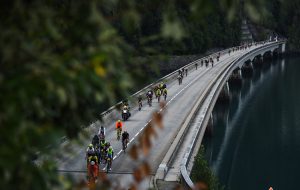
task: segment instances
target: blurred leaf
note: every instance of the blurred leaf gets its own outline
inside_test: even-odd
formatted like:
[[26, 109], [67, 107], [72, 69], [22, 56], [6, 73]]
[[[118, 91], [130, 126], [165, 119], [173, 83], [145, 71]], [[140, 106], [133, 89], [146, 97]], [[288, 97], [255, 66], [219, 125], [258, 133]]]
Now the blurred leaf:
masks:
[[131, 184], [130, 188], [128, 189], [133, 190], [138, 190], [136, 184]]
[[162, 129], [163, 128], [163, 124], [162, 119], [163, 118], [161, 113], [155, 112], [153, 114], [153, 120], [156, 125], [160, 128]]
[[152, 125], [151, 122], [150, 123], [149, 122], [145, 128], [145, 133], [144, 131], [145, 135], [146, 135], [150, 137], [154, 136], [156, 139], [157, 135], [157, 134]]
[[137, 160], [138, 158], [138, 148], [135, 144], [133, 145], [132, 146], [129, 151], [129, 153], [131, 157], [133, 160]]
[[254, 21], [258, 21], [260, 18], [260, 14], [257, 9], [253, 4], [249, 3], [245, 3], [245, 9], [248, 14], [252, 20], [253, 19]]
[[150, 175], [151, 171], [150, 165], [146, 162], [144, 162], [141, 166], [141, 168], [145, 176], [146, 176]]
[[164, 37], [173, 39], [178, 41], [182, 39], [184, 36], [184, 31], [183, 27], [179, 21], [178, 19], [170, 19], [169, 16], [165, 15], [163, 18], [162, 30], [162, 34]]
[[195, 185], [195, 186], [194, 190], [208, 190], [208, 188], [207, 184], [206, 184], [203, 182], [197, 182]]
[[149, 152], [150, 152], [151, 146], [150, 136], [144, 133], [140, 136], [139, 140], [142, 151], [145, 156], [148, 156]]

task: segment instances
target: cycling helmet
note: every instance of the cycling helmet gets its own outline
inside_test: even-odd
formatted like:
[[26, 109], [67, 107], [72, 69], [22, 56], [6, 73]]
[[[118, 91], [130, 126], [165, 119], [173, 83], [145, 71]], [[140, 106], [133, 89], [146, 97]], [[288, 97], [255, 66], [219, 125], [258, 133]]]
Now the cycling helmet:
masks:
[[90, 164], [92, 165], [95, 165], [95, 162], [93, 161], [92, 160]]
[[89, 144], [89, 148], [93, 148], [93, 144]]

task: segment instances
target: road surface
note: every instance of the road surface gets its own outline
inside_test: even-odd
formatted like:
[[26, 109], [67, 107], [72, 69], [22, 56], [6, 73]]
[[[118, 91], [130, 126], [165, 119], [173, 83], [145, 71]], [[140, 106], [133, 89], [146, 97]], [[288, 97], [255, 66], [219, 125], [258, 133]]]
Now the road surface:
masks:
[[[210, 65], [206, 68], [204, 65], [202, 68], [198, 62], [198, 70], [194, 70], [185, 77], [184, 76], [182, 85], [178, 85], [178, 81], [176, 80], [167, 85], [168, 91], [168, 95], [166, 103], [166, 112], [164, 113], [163, 122], [164, 126], [163, 130], [157, 130], [158, 138], [153, 143], [149, 156], [143, 159], [150, 164], [152, 174], [154, 175], [158, 167], [180, 129], [182, 123], [190, 111], [197, 100], [202, 94], [209, 83], [218, 73], [222, 71], [224, 67], [234, 60], [253, 49], [260, 46], [254, 46], [245, 50], [236, 51], [230, 54], [230, 56], [227, 54], [221, 56], [219, 62], [214, 61], [214, 68]], [[99, 128], [100, 124], [94, 124], [94, 126], [89, 129], [90, 138], [84, 140], [84, 145], [80, 144], [70, 144], [70, 142], [63, 143], [69, 145], [73, 151], [72, 155], [65, 153], [65, 150], [61, 150], [60, 155], [57, 160], [59, 170], [64, 170], [69, 172], [76, 171], [85, 171], [86, 169], [85, 151], [88, 144], [90, 144], [92, 137]], [[115, 154], [112, 169], [113, 175], [121, 175], [125, 184], [131, 178], [132, 178], [130, 174], [139, 163], [132, 160], [127, 153], [121, 152], [122, 143], [116, 139], [115, 124], [113, 123], [106, 127], [106, 139], [113, 146]], [[132, 115], [128, 121], [124, 122], [123, 130], [127, 130], [130, 135], [130, 139], [129, 148], [136, 140], [151, 118], [154, 111], [160, 110], [159, 104], [156, 99], [153, 99], [153, 104], [151, 108], [144, 101], [142, 110], [138, 111], [136, 107], [131, 111]], [[105, 167], [103, 164], [101, 168]]]

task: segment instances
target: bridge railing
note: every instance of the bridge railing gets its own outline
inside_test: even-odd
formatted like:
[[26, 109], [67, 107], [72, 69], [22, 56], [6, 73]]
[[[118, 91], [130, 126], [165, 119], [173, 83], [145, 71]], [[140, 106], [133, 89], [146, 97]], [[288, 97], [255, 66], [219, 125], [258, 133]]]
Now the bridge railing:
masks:
[[[226, 72], [222, 72], [215, 78], [215, 82], [213, 83], [209, 86], [207, 88], [209, 92], [205, 94], [205, 99], [212, 93], [214, 94], [213, 95], [209, 104], [206, 112], [204, 118], [201, 123], [199, 129], [196, 134], [192, 140], [192, 144], [186, 152], [180, 166], [181, 180], [182, 184], [187, 188], [192, 189], [194, 188], [194, 184], [191, 179], [188, 173], [187, 168], [194, 150], [196, 143], [199, 139], [198, 138], [200, 133], [204, 133], [204, 131], [209, 120], [210, 113], [211, 113], [217, 99], [221, 90], [229, 76], [235, 68], [235, 66], [247, 56], [263, 49], [266, 49], [272, 46], [280, 44], [286, 40], [282, 40], [284, 41], [280, 41], [273, 43], [269, 44], [258, 49], [255, 49], [249, 52], [243, 56], [231, 62], [227, 67], [222, 70]], [[200, 142], [201, 144], [202, 138], [202, 137], [201, 137]]]

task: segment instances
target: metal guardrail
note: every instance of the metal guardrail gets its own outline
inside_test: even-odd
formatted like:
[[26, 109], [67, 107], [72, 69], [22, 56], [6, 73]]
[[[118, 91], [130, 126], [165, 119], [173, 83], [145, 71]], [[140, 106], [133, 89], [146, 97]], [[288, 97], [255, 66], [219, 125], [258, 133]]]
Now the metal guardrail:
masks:
[[[225, 72], [226, 73], [222, 72], [219, 76], [217, 76], [214, 84], [213, 85], [218, 82], [216, 89], [213, 95], [212, 100], [209, 104], [208, 109], [212, 109], [225, 82], [228, 78], [231, 72], [235, 69], [236, 65], [248, 56], [258, 51], [262, 51], [262, 49], [267, 49], [275, 45], [279, 45], [287, 41], [283, 40], [270, 44], [269, 44], [258, 49], [255, 49], [241, 57], [236, 60], [232, 61], [227, 68]], [[190, 159], [195, 147], [196, 138], [194, 139], [193, 140], [192, 145], [190, 149], [188, 149], [181, 163], [180, 169], [182, 180], [183, 178], [182, 183], [187, 187], [193, 190], [194, 186], [194, 185], [188, 174], [187, 170], [187, 166], [190, 160]], [[206, 124], [208, 123], [204, 120], [208, 120], [210, 113], [206, 112], [202, 124], [201, 122], [201, 126], [198, 131], [196, 137], [198, 137], [202, 129], [203, 130], [205, 129], [203, 129], [205, 122]], [[211, 93], [207, 93], [205, 98], [207, 98], [207, 96]], [[207, 87], [211, 89], [214, 87], [212, 86]]]

